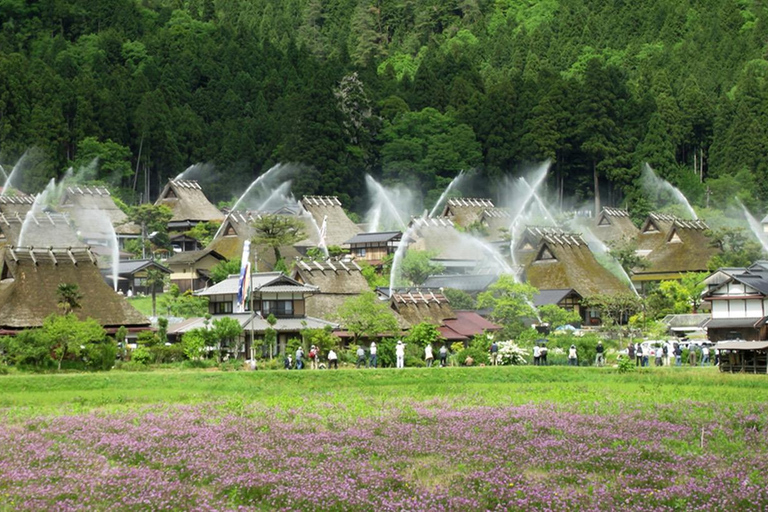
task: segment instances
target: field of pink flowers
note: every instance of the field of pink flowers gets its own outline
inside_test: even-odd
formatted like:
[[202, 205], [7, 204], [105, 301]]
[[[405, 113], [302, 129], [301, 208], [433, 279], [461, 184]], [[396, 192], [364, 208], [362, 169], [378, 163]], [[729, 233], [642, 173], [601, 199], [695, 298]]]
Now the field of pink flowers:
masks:
[[0, 411], [0, 510], [393, 510], [749, 510], [768, 509], [768, 407], [764, 404], [736, 407], [715, 403], [687, 402], [656, 406], [585, 403], [458, 407], [443, 399], [379, 402], [363, 415], [336, 402], [318, 402], [290, 410], [235, 399], [215, 403], [147, 405], [119, 411], [39, 416], [12, 421]]

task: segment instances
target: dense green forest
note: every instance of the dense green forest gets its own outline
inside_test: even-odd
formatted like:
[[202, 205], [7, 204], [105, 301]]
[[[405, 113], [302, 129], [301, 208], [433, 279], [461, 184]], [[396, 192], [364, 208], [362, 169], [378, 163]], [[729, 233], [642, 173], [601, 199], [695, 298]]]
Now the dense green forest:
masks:
[[143, 192], [147, 172], [153, 198], [167, 180], [195, 162], [212, 162], [221, 178], [208, 191], [214, 201], [226, 199], [276, 162], [301, 162], [309, 167], [293, 184], [294, 194], [338, 194], [349, 206], [360, 209], [365, 172], [387, 181], [406, 182], [431, 197], [461, 170], [473, 168], [488, 178], [516, 174], [533, 162], [553, 160], [548, 186], [551, 196], [590, 200], [598, 182], [602, 203], [643, 206], [636, 184], [642, 162], [647, 162], [701, 206], [726, 203], [736, 195], [758, 210], [768, 196], [768, 61], [766, 57], [768, 5], [754, 0], [355, 0], [0, 0], [0, 163], [12, 164], [30, 147], [45, 158], [22, 176], [21, 188], [35, 192], [51, 177], [101, 155], [100, 178], [118, 177], [123, 187]]

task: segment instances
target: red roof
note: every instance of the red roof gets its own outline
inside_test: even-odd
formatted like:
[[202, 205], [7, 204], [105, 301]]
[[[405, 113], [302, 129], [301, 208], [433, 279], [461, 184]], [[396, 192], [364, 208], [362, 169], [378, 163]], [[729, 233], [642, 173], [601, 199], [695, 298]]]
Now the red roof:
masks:
[[452, 319], [446, 319], [440, 328], [440, 331], [447, 340], [464, 340], [476, 335], [481, 334], [485, 331], [499, 331], [501, 327], [487, 320], [474, 311], [455, 311], [456, 318]]

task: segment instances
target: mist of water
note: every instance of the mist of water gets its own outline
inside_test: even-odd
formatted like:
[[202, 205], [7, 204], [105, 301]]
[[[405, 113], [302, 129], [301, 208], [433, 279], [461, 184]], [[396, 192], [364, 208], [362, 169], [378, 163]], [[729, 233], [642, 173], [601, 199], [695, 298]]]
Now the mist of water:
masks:
[[287, 177], [295, 168], [292, 166], [280, 163], [274, 166], [258, 177], [253, 181], [251, 183], [235, 203], [231, 209], [233, 212], [237, 210], [257, 187], [263, 185], [267, 195], [272, 192], [266, 185], [272, 181]]
[[750, 229], [757, 239], [761, 246], [764, 252], [768, 254], [768, 235], [763, 231], [763, 227], [759, 221], [753, 216], [742, 202], [741, 202], [737, 196], [736, 201], [742, 209], [744, 216], [748, 223]]
[[657, 175], [648, 163], [644, 163], [641, 177], [641, 185], [649, 192], [656, 194], [657, 198], [663, 201], [665, 196], [667, 201], [677, 203], [683, 206], [692, 220], [698, 220], [698, 216], [683, 193], [667, 181]]
[[365, 180], [370, 203], [370, 207], [365, 216], [367, 227], [367, 232], [378, 232], [392, 229], [405, 230], [407, 226], [406, 219], [409, 219], [412, 213], [418, 211], [418, 203], [412, 191], [402, 186], [386, 187], [367, 174]]
[[174, 178], [174, 181], [179, 180], [198, 180], [207, 176], [214, 170], [214, 165], [209, 163], [205, 163], [199, 162], [188, 167]]
[[[413, 232], [418, 225], [415, 219], [410, 226], [405, 231], [399, 244], [394, 256], [390, 272], [389, 289], [391, 294], [395, 287], [396, 282], [399, 277], [398, 270], [409, 244]], [[426, 213], [425, 213], [422, 218], [426, 218]]]
[[434, 217], [439, 210], [443, 203], [446, 199], [451, 191], [459, 186], [466, 176], [466, 174], [462, 170], [449, 184], [443, 192], [433, 207], [429, 214], [430, 218]]
[[637, 297], [639, 295], [630, 277], [616, 258], [610, 253], [610, 249], [600, 240], [598, 239], [586, 225], [582, 223], [581, 225], [576, 224], [578, 228], [582, 233], [582, 237], [587, 243], [591, 251], [599, 263], [608, 270], [627, 284]]
[[276, 210], [283, 206], [291, 205], [295, 205], [298, 203], [294, 197], [290, 193], [290, 188], [292, 183], [290, 180], [282, 183], [277, 187], [261, 202], [257, 208], [257, 211], [266, 212]]
[[52, 178], [44, 190], [36, 195], [31, 208], [27, 211], [21, 228], [17, 245], [20, 247], [24, 247], [24, 240], [32, 224], [37, 224], [36, 215], [42, 212], [44, 206], [48, 204], [50, 198], [55, 194], [56, 188], [55, 179]]
[[18, 174], [25, 165], [29, 155], [29, 151], [25, 151], [13, 167], [10, 173], [5, 180], [1, 191], [0, 192], [0, 197], [7, 195], [8, 190], [12, 187], [15, 179], [17, 179]]

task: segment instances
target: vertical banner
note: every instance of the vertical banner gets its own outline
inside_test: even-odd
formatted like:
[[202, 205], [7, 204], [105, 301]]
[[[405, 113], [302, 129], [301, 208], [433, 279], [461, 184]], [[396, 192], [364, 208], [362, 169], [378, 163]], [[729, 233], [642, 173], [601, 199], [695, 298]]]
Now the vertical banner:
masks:
[[250, 260], [250, 241], [246, 240], [244, 243], [243, 251], [241, 259], [241, 265], [237, 297], [236, 312], [241, 313], [245, 312], [245, 305], [249, 295], [251, 275]]

